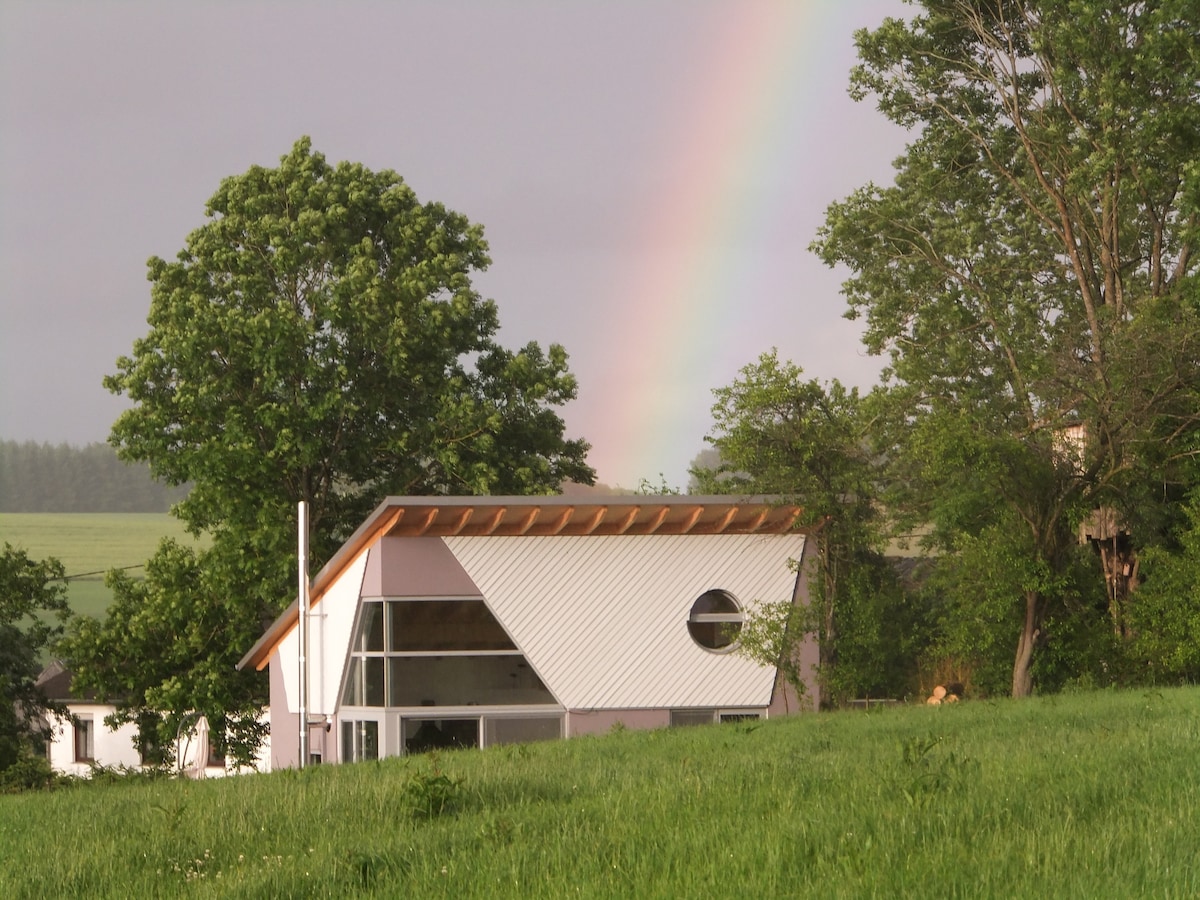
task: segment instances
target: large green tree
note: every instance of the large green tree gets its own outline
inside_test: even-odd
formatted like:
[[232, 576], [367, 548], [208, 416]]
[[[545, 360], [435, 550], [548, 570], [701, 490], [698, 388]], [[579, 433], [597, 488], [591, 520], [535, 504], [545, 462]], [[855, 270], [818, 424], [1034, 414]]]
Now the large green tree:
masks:
[[732, 385], [714, 390], [713, 431], [707, 439], [717, 452], [719, 465], [692, 468], [693, 487], [700, 492], [769, 494], [794, 501], [803, 508], [801, 523], [810, 528], [816, 552], [812, 570], [800, 574], [809, 581], [816, 604], [804, 611], [785, 604], [764, 609], [762, 621], [749, 623], [746, 644], [762, 662], [780, 655], [782, 668], [797, 683], [807, 674], [794, 667], [797, 642], [810, 632], [819, 639], [819, 673], [827, 704], [864, 695], [901, 695], [905, 692], [904, 671], [914, 669], [911, 641], [917, 638], [894, 576], [879, 550], [883, 532], [876, 499], [879, 468], [868, 439], [872, 424], [867, 405], [857, 392], [835, 380], [826, 385], [805, 377], [802, 369], [770, 352], [743, 368]]
[[32, 560], [26, 552], [5, 542], [0, 557], [0, 771], [7, 769], [47, 737], [42, 724], [42, 714], [57, 707], [41, 694], [36, 685], [41, 654], [63, 631], [63, 624], [69, 615], [63, 567], [56, 559]]
[[[107, 623], [83, 623], [67, 646], [80, 683], [124, 698], [131, 716], [146, 707], [196, 708], [218, 718], [262, 701], [262, 688], [237, 677], [230, 664], [218, 690], [210, 660], [235, 660], [247, 647], [247, 634], [271, 619], [288, 599], [293, 581], [296, 501], [308, 503], [313, 556], [324, 560], [380, 499], [389, 494], [552, 493], [567, 479], [591, 484], [585, 441], [567, 439], [555, 408], [574, 398], [577, 388], [560, 345], [507, 350], [497, 343], [498, 309], [473, 289], [470, 276], [490, 263], [481, 227], [437, 203], [422, 203], [398, 174], [347, 162], [331, 165], [302, 138], [275, 168], [256, 167], [223, 181], [207, 205], [207, 222], [192, 232], [175, 260], [150, 259], [150, 329], [104, 384], [134, 404], [116, 420], [110, 439], [123, 459], [148, 462], [154, 475], [169, 484], [194, 485], [175, 513], [213, 543], [199, 558], [165, 545], [143, 586], [117, 579], [117, 612]], [[128, 625], [146, 596], [164, 617], [142, 630], [155, 639], [140, 644]], [[187, 633], [174, 640], [167, 622], [190, 605]], [[143, 658], [160, 642], [169, 663], [149, 665]], [[134, 679], [112, 661], [146, 669]], [[210, 632], [197, 634], [197, 622], [211, 623]], [[213, 616], [214, 603], [227, 608], [227, 615]]]
[[[854, 94], [874, 97], [884, 115], [914, 132], [891, 187], [866, 186], [832, 208], [814, 246], [827, 263], [851, 270], [844, 287], [853, 316], [864, 316], [869, 350], [888, 354], [892, 410], [887, 456], [895, 465], [890, 506], [934, 525], [933, 538], [946, 553], [997, 526], [1025, 532], [1014, 545], [1029, 554], [1011, 599], [1018, 619], [1012, 677], [1014, 696], [1032, 691], [1035, 653], [1047, 641], [1047, 612], [1075, 558], [1079, 523], [1105, 508], [1137, 541], [1150, 542], [1171, 523], [1170, 499], [1186, 486], [1200, 411], [1200, 327], [1195, 313], [1200, 164], [1200, 4], [1197, 0], [923, 0], [911, 21], [892, 20], [857, 35], [860, 63], [851, 77]], [[1126, 590], [1109, 589], [1108, 610], [1119, 633], [1127, 629]], [[1127, 573], [1109, 571], [1110, 587]]]

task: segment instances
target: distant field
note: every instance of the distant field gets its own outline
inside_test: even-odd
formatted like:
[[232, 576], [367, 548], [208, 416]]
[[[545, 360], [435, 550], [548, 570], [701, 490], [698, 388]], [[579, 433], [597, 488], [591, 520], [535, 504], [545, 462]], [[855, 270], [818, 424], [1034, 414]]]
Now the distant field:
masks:
[[112, 568], [129, 568], [135, 575], [154, 552], [161, 538], [170, 536], [184, 542], [193, 542], [180, 521], [164, 513], [122, 514], [87, 513], [0, 513], [0, 544], [7, 543], [24, 550], [34, 559], [56, 558], [63, 563], [69, 580], [69, 597], [75, 612], [94, 615], [102, 613], [112, 597], [103, 582], [105, 573]]

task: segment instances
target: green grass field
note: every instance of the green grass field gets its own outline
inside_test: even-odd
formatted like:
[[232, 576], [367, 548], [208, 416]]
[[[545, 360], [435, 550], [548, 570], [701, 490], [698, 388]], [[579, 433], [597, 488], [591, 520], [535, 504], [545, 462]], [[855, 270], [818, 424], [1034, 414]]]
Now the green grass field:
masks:
[[88, 786], [53, 792], [0, 797], [0, 897], [565, 897], [676, 898], [843, 897], [996, 898], [1200, 897], [1200, 689], [1086, 694], [817, 715], [698, 728], [620, 733], [539, 744], [214, 780]]
[[112, 595], [103, 584], [104, 575], [110, 568], [130, 568], [135, 574], [153, 553], [162, 537], [170, 536], [185, 542], [193, 541], [180, 521], [166, 514], [0, 513], [0, 545], [6, 542], [24, 550], [35, 560], [53, 556], [63, 563], [68, 577], [69, 598], [75, 612], [99, 616], [108, 605]]

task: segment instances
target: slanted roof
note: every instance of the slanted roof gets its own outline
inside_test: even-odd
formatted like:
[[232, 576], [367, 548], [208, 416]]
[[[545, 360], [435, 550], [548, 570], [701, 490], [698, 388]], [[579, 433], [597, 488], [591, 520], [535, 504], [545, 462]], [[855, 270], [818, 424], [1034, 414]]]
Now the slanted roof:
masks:
[[48, 700], [60, 702], [74, 701], [79, 702], [94, 702], [96, 698], [96, 692], [92, 690], [77, 692], [73, 689], [73, 674], [61, 660], [54, 660], [41, 672], [35, 682], [35, 686]]
[[[763, 497], [668, 495], [570, 496], [531, 496], [389, 497], [381, 503], [312, 580], [309, 603], [316, 605], [327, 590], [346, 569], [379, 539], [386, 536], [460, 537], [729, 534], [783, 534], [796, 531], [802, 507]], [[238, 663], [238, 668], [264, 668], [277, 644], [298, 624], [299, 606], [295, 600]]]

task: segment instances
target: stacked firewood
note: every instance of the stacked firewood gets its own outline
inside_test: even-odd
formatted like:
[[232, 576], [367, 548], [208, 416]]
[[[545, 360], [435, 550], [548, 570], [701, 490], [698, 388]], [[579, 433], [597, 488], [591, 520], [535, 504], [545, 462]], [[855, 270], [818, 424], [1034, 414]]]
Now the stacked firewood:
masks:
[[948, 703], [955, 703], [959, 701], [962, 693], [962, 685], [952, 684], [950, 685], [939, 685], [934, 688], [931, 694], [925, 702], [929, 705], [940, 705]]

